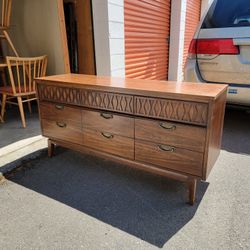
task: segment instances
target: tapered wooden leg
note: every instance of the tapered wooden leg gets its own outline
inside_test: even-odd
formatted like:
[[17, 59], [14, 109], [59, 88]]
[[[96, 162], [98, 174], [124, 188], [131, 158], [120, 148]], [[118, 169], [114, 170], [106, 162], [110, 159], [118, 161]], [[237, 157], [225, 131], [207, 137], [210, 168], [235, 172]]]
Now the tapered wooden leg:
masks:
[[[29, 101], [27, 102], [28, 106], [28, 108], [30, 115], [32, 113], [31, 104], [31, 102]], [[28, 96], [27, 99], [29, 98]]]
[[194, 179], [190, 179], [188, 182], [189, 194], [189, 203], [190, 205], [194, 205], [196, 193], [197, 179], [193, 178]]
[[2, 101], [1, 113], [1, 117], [2, 121], [4, 121], [4, 117], [5, 111], [6, 101], [7, 95], [5, 94], [3, 94]]
[[48, 139], [48, 156], [51, 158], [53, 156], [54, 152], [54, 145], [50, 139]]
[[26, 128], [26, 124], [24, 112], [23, 106], [22, 97], [17, 97], [19, 109], [21, 117], [23, 127]]
[[7, 86], [7, 82], [6, 75], [4, 68], [2, 68], [1, 70], [0, 68], [1, 74], [1, 79], [3, 83], [4, 86]]
[[7, 32], [8, 31], [3, 31], [3, 33], [6, 38], [6, 39], [14, 53], [17, 58], [19, 56], [10, 38]]

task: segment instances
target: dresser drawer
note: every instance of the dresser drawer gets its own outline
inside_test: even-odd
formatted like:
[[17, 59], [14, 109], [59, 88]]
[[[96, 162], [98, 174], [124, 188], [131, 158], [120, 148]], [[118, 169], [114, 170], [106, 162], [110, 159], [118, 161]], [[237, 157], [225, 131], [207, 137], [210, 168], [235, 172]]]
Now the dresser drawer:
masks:
[[40, 103], [40, 114], [42, 119], [44, 119], [56, 121], [73, 121], [77, 126], [81, 126], [81, 111], [80, 109], [68, 107], [61, 104], [57, 104], [45, 102], [41, 102], [43, 103]]
[[134, 118], [131, 118], [126, 116], [122, 116], [110, 113], [100, 111], [100, 112], [93, 111], [87, 110], [83, 110], [82, 113], [82, 117], [83, 127], [88, 128], [95, 130], [109, 132], [116, 135], [126, 136], [127, 137], [134, 138]]
[[81, 128], [77, 122], [69, 121], [68, 122], [60, 120], [56, 121], [51, 120], [41, 119], [41, 122], [43, 134], [46, 137], [58, 139], [63, 141], [67, 141], [78, 144], [82, 144], [82, 139], [83, 137]]
[[40, 101], [49, 101], [68, 104], [69, 105], [75, 105], [90, 108], [105, 110], [124, 113], [129, 114], [134, 114], [134, 100], [133, 95], [129, 95], [125, 94], [108, 92], [104, 91], [98, 91], [93, 89], [77, 88], [70, 86], [66, 87], [64, 86], [45, 84], [37, 84], [37, 88], [38, 96]]
[[135, 160], [141, 162], [148, 164], [152, 164], [160, 167], [170, 169], [181, 172], [197, 176], [201, 176], [202, 174], [203, 154], [201, 153], [183, 149], [179, 148], [175, 148], [167, 145], [153, 143], [136, 140], [135, 143]]
[[158, 121], [146, 119], [135, 119], [135, 138], [152, 142], [166, 144], [186, 149], [202, 152], [204, 151], [206, 135], [206, 129], [202, 127], [195, 126], [163, 121]]
[[134, 99], [134, 111], [135, 115], [152, 118], [159, 119], [168, 120], [186, 123], [191, 124], [206, 126], [208, 117], [208, 105], [205, 103], [177, 100], [164, 99], [160, 98], [155, 98], [136, 96]]
[[101, 132], [93, 130], [88, 129], [84, 129], [83, 136], [83, 142], [85, 146], [92, 148], [96, 150], [101, 151], [115, 155], [125, 158], [133, 160], [134, 158], [134, 140], [129, 138], [120, 136], [105, 132]]

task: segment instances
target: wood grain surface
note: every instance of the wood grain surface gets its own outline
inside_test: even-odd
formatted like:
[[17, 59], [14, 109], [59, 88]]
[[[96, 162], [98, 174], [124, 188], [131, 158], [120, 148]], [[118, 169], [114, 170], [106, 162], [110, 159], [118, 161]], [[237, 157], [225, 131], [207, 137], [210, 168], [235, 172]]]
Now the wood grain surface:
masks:
[[110, 91], [116, 93], [130, 94], [137, 95], [159, 97], [186, 100], [202, 100], [205, 102], [216, 99], [219, 95], [225, 91], [228, 85], [222, 84], [208, 84], [192, 83], [169, 81], [144, 80], [136, 79], [132, 79], [109, 77], [75, 74], [65, 74], [63, 75], [58, 75], [39, 78], [38, 77], [37, 82], [44, 82], [45, 84], [49, 84], [54, 83], [59, 87], [64, 85], [68, 86], [69, 82], [72, 89], [75, 87], [95, 90]]
[[[151, 164], [165, 168], [201, 177], [202, 173], [203, 153], [196, 152], [184, 149], [174, 147], [172, 152], [171, 149], [173, 147], [167, 145], [163, 145], [159, 143], [154, 143], [137, 140], [135, 140], [135, 161], [143, 162], [147, 164]], [[164, 148], [171, 151], [165, 151], [159, 148], [161, 147]]]
[[77, 108], [66, 106], [63, 104], [55, 103], [41, 102], [40, 105], [40, 114], [42, 119], [46, 119], [56, 121], [70, 121], [74, 122], [74, 125], [78, 127], [81, 127], [81, 110]]
[[125, 158], [133, 160], [134, 158], [134, 139], [132, 139], [103, 131], [97, 131], [89, 129], [84, 129], [83, 132], [83, 142], [85, 146], [104, 152], [108, 153]]
[[108, 112], [99, 111], [83, 110], [82, 111], [82, 123], [84, 128], [94, 129], [95, 130], [109, 132], [116, 135], [119, 135], [127, 137], [134, 138], [134, 118], [127, 116], [123, 116]]
[[147, 97], [135, 96], [134, 99], [134, 111], [135, 115], [154, 118], [170, 120], [171, 121], [177, 121], [205, 126], [207, 123], [207, 119], [208, 105], [203, 103], [177, 100], [164, 99], [158, 98], [151, 98]]
[[69, 121], [65, 121], [61, 119], [57, 121], [42, 119], [41, 118], [41, 122], [43, 134], [46, 137], [54, 139], [59, 139], [65, 141], [72, 142], [78, 144], [82, 144], [83, 142], [83, 138], [82, 131], [81, 127], [79, 127], [77, 122]]
[[139, 139], [153, 142], [157, 143], [168, 144], [173, 146], [187, 149], [202, 152], [204, 152], [205, 147], [206, 135], [206, 128], [201, 127], [197, 126], [186, 125], [179, 123], [168, 122], [159, 120], [143, 119], [135, 118], [135, 139]]

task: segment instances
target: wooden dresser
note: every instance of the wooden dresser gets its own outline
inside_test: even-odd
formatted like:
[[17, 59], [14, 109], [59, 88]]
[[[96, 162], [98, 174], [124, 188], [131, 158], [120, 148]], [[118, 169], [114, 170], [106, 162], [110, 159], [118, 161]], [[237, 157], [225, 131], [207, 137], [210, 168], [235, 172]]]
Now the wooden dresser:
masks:
[[222, 134], [227, 86], [222, 84], [205, 84], [139, 80], [71, 74], [40, 78], [36, 80], [42, 131], [43, 135], [48, 138], [48, 148], [49, 156], [53, 155], [53, 149], [55, 144], [72, 149], [93, 154], [123, 163], [164, 176], [187, 182], [189, 190], [189, 203], [194, 204], [197, 179], [206, 180], [219, 154]]

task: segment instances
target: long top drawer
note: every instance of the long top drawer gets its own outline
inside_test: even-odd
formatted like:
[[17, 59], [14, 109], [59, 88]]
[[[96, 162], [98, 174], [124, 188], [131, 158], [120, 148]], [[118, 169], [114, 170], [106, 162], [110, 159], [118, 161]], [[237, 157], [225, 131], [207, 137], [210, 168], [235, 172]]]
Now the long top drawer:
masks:
[[197, 125], [206, 126], [207, 124], [208, 108], [208, 104], [200, 102], [176, 100], [159, 98], [154, 98], [108, 92], [85, 89], [51, 85], [47, 84], [38, 84], [38, 96], [41, 101], [51, 101], [57, 103], [61, 103], [109, 111], [145, 117], [148, 117], [165, 120], [174, 121]]

